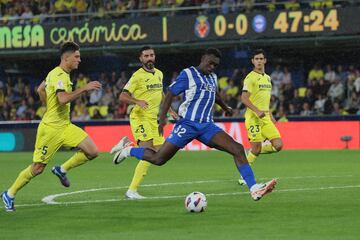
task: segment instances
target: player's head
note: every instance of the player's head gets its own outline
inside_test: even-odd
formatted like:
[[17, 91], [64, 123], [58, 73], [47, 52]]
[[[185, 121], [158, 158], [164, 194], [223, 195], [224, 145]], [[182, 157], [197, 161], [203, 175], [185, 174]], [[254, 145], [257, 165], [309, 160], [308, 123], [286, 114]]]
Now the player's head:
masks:
[[215, 48], [209, 48], [204, 51], [204, 52], [201, 59], [201, 63], [200, 63], [199, 67], [205, 74], [209, 74], [215, 71], [220, 62], [222, 55], [219, 49]]
[[253, 51], [252, 56], [252, 60], [251, 58], [252, 63], [254, 66], [256, 70], [263, 71], [265, 65], [267, 60], [266, 61], [265, 51], [262, 49], [257, 49]]
[[154, 69], [155, 65], [155, 52], [153, 48], [149, 46], [145, 46], [141, 48], [139, 52], [139, 59], [143, 66], [146, 70], [150, 70], [150, 71]]
[[70, 42], [66, 42], [61, 45], [60, 50], [61, 63], [65, 65], [68, 70], [70, 70], [77, 69], [80, 62], [81, 62], [80, 55], [80, 49], [78, 45], [74, 42], [68, 41]]

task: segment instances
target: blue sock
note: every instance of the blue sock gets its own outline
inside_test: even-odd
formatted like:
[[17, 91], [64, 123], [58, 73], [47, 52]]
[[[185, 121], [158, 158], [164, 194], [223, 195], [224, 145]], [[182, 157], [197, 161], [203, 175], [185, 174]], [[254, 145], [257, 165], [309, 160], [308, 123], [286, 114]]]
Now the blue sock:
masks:
[[254, 185], [256, 184], [256, 181], [252, 169], [248, 163], [241, 165], [238, 169], [241, 175], [245, 181], [249, 189]]
[[140, 160], [142, 160], [145, 152], [145, 148], [141, 147], [135, 147], [131, 148], [130, 152], [130, 156], [135, 157]]

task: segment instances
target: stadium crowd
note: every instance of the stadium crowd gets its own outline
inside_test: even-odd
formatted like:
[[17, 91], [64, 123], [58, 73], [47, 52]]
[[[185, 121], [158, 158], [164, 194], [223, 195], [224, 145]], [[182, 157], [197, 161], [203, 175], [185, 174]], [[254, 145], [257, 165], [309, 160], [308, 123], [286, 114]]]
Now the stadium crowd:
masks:
[[[0, 24], [5, 25], [58, 22], [67, 21], [77, 21], [93, 19], [113, 19], [126, 17], [155, 16], [161, 14], [171, 15], [180, 14], [203, 14], [220, 13], [225, 14], [233, 12], [268, 11], [273, 11], [281, 9], [296, 10], [310, 8], [315, 9], [324, 8], [341, 7], [359, 4], [359, 1], [349, 0], [311, 0], [307, 1], [293, 0], [128, 0], [126, 1], [118, 0], [24, 0], [0, 0]], [[158, 12], [162, 9], [168, 9], [164, 12]]]
[[[274, 116], [280, 121], [287, 121], [287, 116], [339, 116], [353, 114], [360, 115], [360, 71], [353, 65], [345, 67], [341, 65], [334, 66], [330, 65], [322, 66], [316, 64], [308, 72], [302, 87], [295, 88], [292, 77], [292, 71], [288, 67], [277, 65], [270, 71], [273, 85], [271, 104], [271, 110]], [[81, 73], [76, 76], [74, 82], [74, 87], [78, 88], [90, 81], [97, 80], [103, 84], [103, 89], [99, 91], [94, 91], [78, 99], [72, 107], [71, 119], [76, 121], [98, 119], [112, 120], [117, 119], [127, 119], [133, 106], [118, 101], [119, 94], [129, 78], [129, 73], [124, 71], [119, 73], [114, 72], [110, 74], [102, 73], [91, 76]], [[20, 76], [14, 77], [9, 76], [4, 81], [0, 81], [0, 121], [32, 120], [41, 118], [46, 110], [45, 106], [41, 103], [36, 93], [36, 88], [26, 79]], [[242, 103], [240, 98], [243, 80], [249, 69], [234, 69], [230, 76], [220, 76], [218, 80], [221, 95], [234, 110], [234, 114], [230, 116], [225, 116], [219, 107], [215, 109], [215, 117], [243, 117], [245, 107]], [[178, 96], [173, 101], [172, 108], [177, 111], [182, 101], [182, 97]], [[167, 86], [175, 79], [179, 73], [175, 72], [165, 80]]]

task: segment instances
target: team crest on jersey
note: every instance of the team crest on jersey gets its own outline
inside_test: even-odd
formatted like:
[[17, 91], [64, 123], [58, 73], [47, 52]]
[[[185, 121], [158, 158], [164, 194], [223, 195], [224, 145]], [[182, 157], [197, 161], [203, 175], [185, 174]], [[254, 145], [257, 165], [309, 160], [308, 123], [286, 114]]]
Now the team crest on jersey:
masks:
[[64, 89], [64, 84], [62, 80], [59, 80], [57, 83], [58, 90], [59, 89]]
[[194, 31], [196, 36], [200, 38], [204, 38], [207, 37], [210, 32], [210, 26], [209, 21], [208, 21], [206, 16], [198, 16], [194, 25]]

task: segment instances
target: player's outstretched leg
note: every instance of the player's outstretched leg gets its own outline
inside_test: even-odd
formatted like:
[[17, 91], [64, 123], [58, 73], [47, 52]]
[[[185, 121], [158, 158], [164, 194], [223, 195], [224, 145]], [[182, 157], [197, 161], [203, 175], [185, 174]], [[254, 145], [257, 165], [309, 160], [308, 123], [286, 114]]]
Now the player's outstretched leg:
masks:
[[67, 177], [65, 172], [62, 170], [60, 166], [54, 166], [51, 171], [52, 171], [52, 173], [58, 177], [61, 183], [64, 187], [70, 187], [70, 182]]
[[8, 191], [4, 191], [6, 192], [1, 193], [1, 197], [3, 201], [5, 206], [5, 210], [9, 212], [15, 211], [14, 200], [14, 198], [12, 198], [8, 195]]
[[250, 194], [253, 200], [257, 201], [267, 194], [271, 192], [277, 183], [275, 179], [272, 180], [264, 184], [260, 184], [256, 183], [255, 177], [250, 165], [247, 160], [243, 146], [232, 139], [229, 135], [222, 131], [220, 131], [211, 138], [210, 145], [220, 150], [225, 151], [229, 153], [234, 156], [234, 160], [238, 170], [246, 183], [250, 191]]

